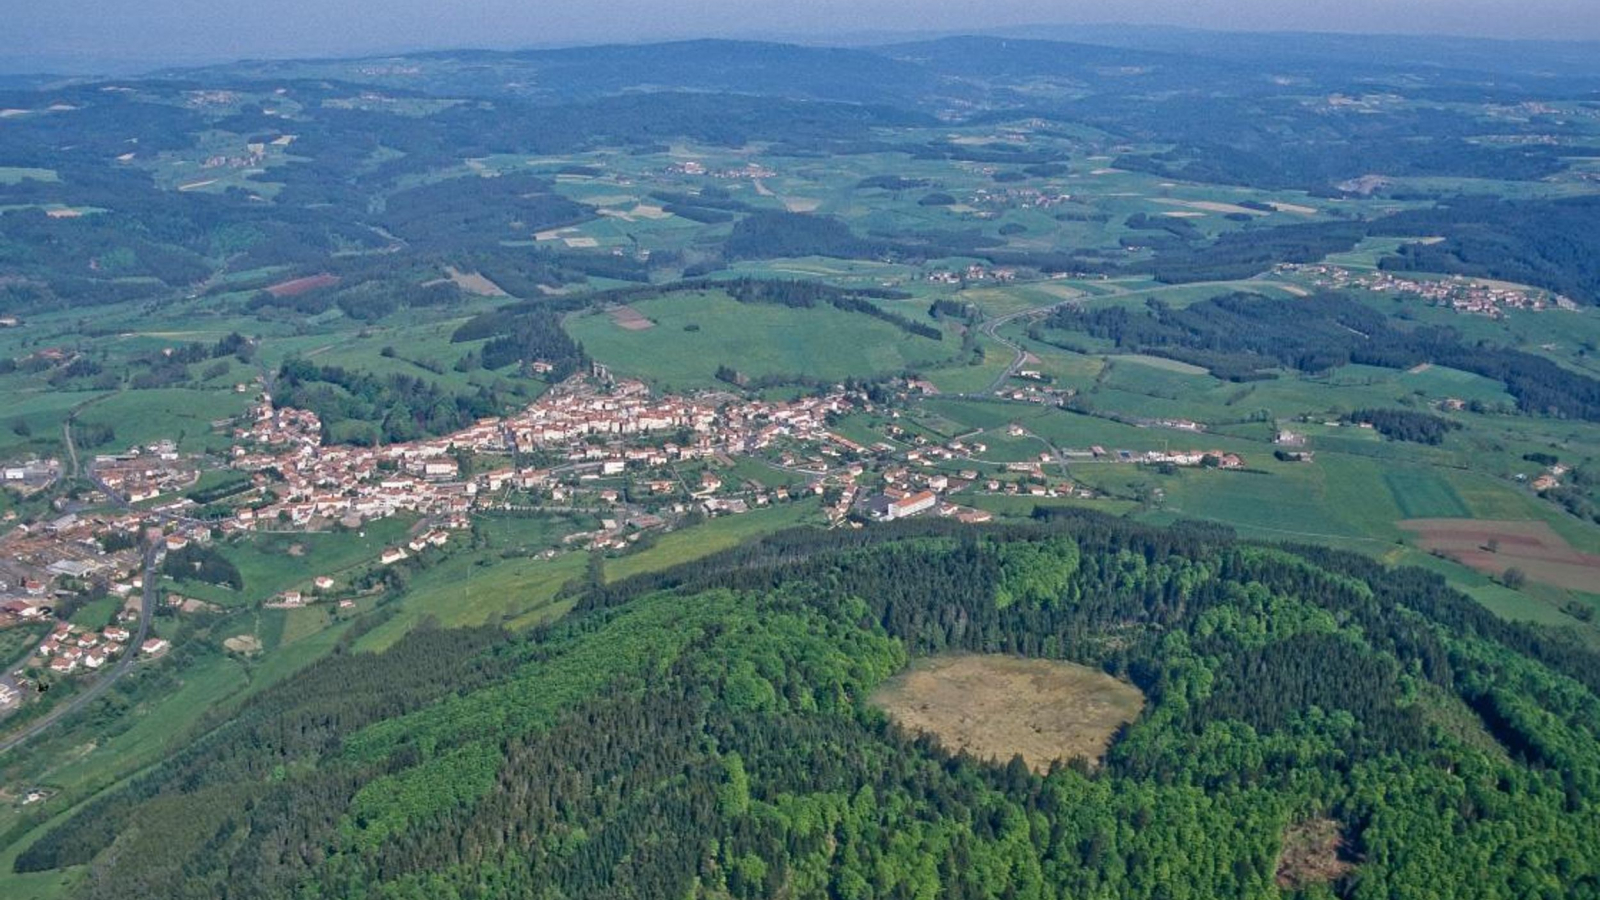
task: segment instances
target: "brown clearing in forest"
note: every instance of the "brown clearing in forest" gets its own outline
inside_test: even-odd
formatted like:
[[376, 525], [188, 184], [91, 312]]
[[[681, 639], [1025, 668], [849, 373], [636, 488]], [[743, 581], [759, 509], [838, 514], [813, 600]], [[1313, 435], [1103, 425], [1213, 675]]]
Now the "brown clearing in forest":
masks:
[[1291, 825], [1285, 832], [1276, 872], [1276, 883], [1282, 889], [1301, 890], [1313, 884], [1329, 884], [1348, 874], [1355, 866], [1349, 856], [1348, 845], [1338, 822], [1325, 818], [1315, 818]]
[[1066, 662], [999, 655], [952, 655], [917, 660], [907, 670], [881, 685], [870, 700], [904, 728], [934, 735], [951, 751], [964, 750], [975, 756], [1004, 763], [1019, 753], [1034, 771], [1045, 772], [1053, 760], [1081, 757], [1098, 762], [1118, 730], [1139, 715], [1145, 699], [1138, 689], [1095, 669]]

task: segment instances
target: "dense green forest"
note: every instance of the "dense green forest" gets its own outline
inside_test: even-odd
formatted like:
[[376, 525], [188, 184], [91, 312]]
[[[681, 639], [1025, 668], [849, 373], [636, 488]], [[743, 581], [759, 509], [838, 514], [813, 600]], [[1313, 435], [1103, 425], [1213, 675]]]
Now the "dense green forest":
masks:
[[[575, 617], [517, 639], [493, 629], [418, 631], [382, 655], [340, 652], [254, 699], [161, 766], [86, 806], [21, 853], [16, 868], [27, 872], [92, 861], [85, 897], [256, 897], [1279, 897], [1275, 866], [1287, 830], [1312, 818], [1336, 821], [1355, 866], [1334, 883], [1306, 886], [1305, 897], [1600, 897], [1599, 655], [1534, 627], [1504, 623], [1430, 574], [1327, 550], [1242, 544], [1214, 525], [1155, 529], [1084, 513], [1052, 513], [1030, 526], [973, 529], [921, 521], [863, 532], [789, 532], [659, 574], [583, 590]], [[957, 649], [1088, 662], [1139, 686], [1150, 702], [1100, 765], [1066, 759], [1041, 776], [1021, 763], [984, 763], [897, 728], [863, 698], [910, 658]]]
[[1443, 417], [1413, 410], [1364, 408], [1352, 412], [1347, 419], [1352, 422], [1370, 425], [1387, 438], [1431, 445], [1437, 445], [1443, 442], [1445, 435], [1462, 427], [1459, 423]]
[[[337, 366], [321, 366], [299, 358], [286, 361], [279, 369], [275, 395], [278, 402], [316, 412], [323, 423], [325, 441], [372, 445], [407, 440], [461, 430], [480, 418], [499, 414], [510, 398], [487, 386], [468, 391], [452, 392], [432, 380], [397, 373], [385, 377]], [[515, 344], [512, 353], [521, 352]]]
[[1055, 311], [1033, 334], [1048, 341], [1052, 332], [1078, 332], [1113, 341], [1119, 347], [1171, 357], [1208, 368], [1218, 377], [1241, 381], [1275, 377], [1271, 369], [1280, 366], [1314, 373], [1351, 363], [1403, 369], [1422, 363], [1447, 365], [1502, 381], [1524, 411], [1596, 421], [1600, 419], [1600, 380], [1567, 370], [1545, 358], [1514, 349], [1485, 343], [1469, 343], [1452, 329], [1430, 326], [1407, 328], [1372, 308], [1340, 294], [1327, 293], [1288, 303], [1253, 294], [1233, 293], [1177, 309], [1152, 300], [1143, 312], [1115, 306], [1090, 310], [1066, 306]]

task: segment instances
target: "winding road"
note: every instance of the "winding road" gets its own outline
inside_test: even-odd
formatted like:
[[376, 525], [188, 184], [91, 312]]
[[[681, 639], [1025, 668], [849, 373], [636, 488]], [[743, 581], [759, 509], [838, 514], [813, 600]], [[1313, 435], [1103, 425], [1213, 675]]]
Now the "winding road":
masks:
[[136, 663], [140, 647], [147, 637], [156, 602], [155, 561], [158, 548], [153, 544], [146, 548], [144, 555], [144, 584], [139, 626], [122, 656], [88, 688], [76, 694], [52, 711], [19, 731], [0, 740], [0, 753], [4, 753], [22, 744], [101, 696]]
[[1072, 298], [1043, 306], [1031, 308], [987, 319], [977, 326], [979, 333], [1000, 343], [1013, 351], [1014, 357], [1011, 363], [980, 395], [992, 395], [1020, 370], [1027, 356], [1027, 351], [1020, 345], [998, 334], [997, 329], [1017, 319], [1050, 313], [1063, 306], [1076, 304], [1083, 298]]
[[[104, 694], [136, 664], [142, 643], [147, 639], [157, 600], [156, 563], [160, 545], [152, 541], [143, 552], [143, 583], [140, 619], [135, 633], [124, 652], [115, 663], [87, 688], [74, 695], [57, 707], [17, 732], [0, 739], [0, 753], [7, 752], [36, 736]], [[88, 477], [116, 506], [129, 507], [127, 498], [113, 490], [96, 476], [91, 469]], [[74, 472], [78, 471], [77, 455], [71, 432], [71, 419], [64, 424], [64, 434]]]
[[1026, 349], [997, 333], [998, 328], [1018, 319], [1047, 314], [1061, 307], [1075, 305], [1098, 297], [1106, 299], [1123, 299], [1180, 288], [1213, 287], [1239, 287], [1266, 281], [1264, 273], [1246, 279], [1197, 282], [1181, 284], [1164, 284], [1130, 290], [1113, 283], [1100, 283], [1110, 292], [1099, 295], [1086, 293], [1054, 303], [1026, 309], [987, 319], [977, 325], [979, 332], [1012, 350], [1014, 354], [1013, 362], [982, 392], [973, 392], [957, 395], [969, 398], [990, 397], [1019, 371], [1026, 357]]

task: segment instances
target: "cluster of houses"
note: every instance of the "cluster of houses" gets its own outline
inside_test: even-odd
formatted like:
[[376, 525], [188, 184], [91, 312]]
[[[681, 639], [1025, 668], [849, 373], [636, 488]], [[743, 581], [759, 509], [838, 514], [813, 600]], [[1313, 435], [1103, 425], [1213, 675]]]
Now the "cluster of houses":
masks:
[[[252, 474], [253, 489], [226, 516], [208, 521], [186, 518], [197, 504], [184, 496], [130, 510], [66, 513], [48, 521], [16, 524], [0, 540], [0, 627], [50, 619], [59, 597], [74, 594], [93, 581], [125, 599], [124, 622], [137, 618], [142, 561], [134, 539], [154, 515], [167, 523], [161, 549], [171, 553], [211, 539], [213, 533], [313, 526], [336, 521], [351, 525], [405, 511], [429, 516], [430, 525], [405, 544], [386, 549], [377, 562], [389, 565], [448, 542], [451, 530], [467, 528], [471, 508], [495, 504], [507, 489], [546, 489], [554, 502], [570, 500], [571, 483], [634, 471], [651, 490], [670, 494], [681, 485], [669, 471], [652, 478], [651, 469], [677, 462], [761, 451], [782, 440], [809, 442], [825, 455], [799, 458], [786, 448], [783, 459], [823, 469], [847, 447], [828, 432], [827, 418], [850, 406], [843, 394], [786, 401], [745, 401], [722, 395], [654, 397], [641, 382], [625, 381], [597, 386], [581, 378], [558, 388], [515, 415], [482, 421], [449, 436], [376, 448], [322, 445], [322, 424], [311, 411], [276, 406], [264, 395], [236, 427], [231, 468]], [[193, 485], [200, 469], [167, 441], [95, 460], [95, 475], [109, 489], [135, 502], [150, 501]], [[723, 495], [722, 479], [707, 471], [689, 494], [710, 513], [738, 513], [790, 495], [781, 488], [747, 498]], [[55, 671], [91, 671], [104, 663], [98, 637], [91, 646], [41, 649]], [[549, 467], [508, 466], [485, 472], [463, 473], [459, 453], [515, 453], [537, 454]], [[664, 526], [659, 517], [630, 513], [612, 531]], [[272, 602], [293, 607], [310, 601], [291, 590]], [[621, 505], [618, 490], [592, 491], [597, 500]], [[331, 578], [321, 577], [318, 591], [332, 587]], [[596, 541], [618, 537], [606, 531]]]
[[[562, 385], [513, 416], [485, 419], [450, 435], [382, 447], [322, 446], [320, 421], [311, 411], [278, 407], [265, 395], [237, 430], [231, 466], [255, 474], [263, 487], [271, 483], [273, 502], [240, 508], [220, 525], [225, 531], [277, 526], [303, 527], [317, 520], [337, 520], [351, 525], [407, 510], [465, 523], [465, 514], [505, 490], [549, 490], [554, 501], [568, 500], [567, 489], [558, 484], [561, 473], [582, 470], [585, 478], [615, 476], [723, 454], [757, 452], [779, 439], [826, 440], [826, 416], [849, 407], [842, 394], [786, 402], [732, 400], [723, 395], [654, 397], [641, 381], [620, 381], [601, 388], [581, 379]], [[459, 454], [528, 454], [553, 463], [544, 467], [511, 465], [470, 475], [460, 471]], [[672, 486], [670, 477], [651, 482]]]
[[[84, 629], [74, 624], [60, 621], [38, 647], [35, 654], [50, 672], [61, 675], [96, 671], [126, 651], [133, 634], [122, 625], [110, 625], [97, 632]], [[157, 656], [169, 650], [169, 641], [152, 636], [141, 643], [137, 651], [147, 656]]]
[[1165, 464], [1184, 467], [1203, 466], [1210, 464], [1219, 469], [1242, 469], [1245, 465], [1244, 459], [1237, 454], [1218, 450], [1165, 450], [1163, 451], [1149, 451], [1139, 455], [1139, 461], [1149, 464]]
[[969, 200], [970, 205], [981, 207], [1032, 209], [1048, 209], [1072, 202], [1074, 196], [1059, 191], [1023, 186], [1002, 189], [982, 188], [976, 190]]
[[37, 654], [48, 660], [47, 666], [52, 673], [70, 674], [81, 669], [96, 670], [122, 652], [132, 634], [120, 626], [110, 626], [98, 633], [86, 631], [73, 624], [63, 622], [57, 624], [54, 630], [38, 647]]
[[267, 154], [265, 142], [251, 142], [246, 145], [246, 151], [241, 154], [217, 154], [207, 157], [201, 164], [201, 168], [205, 169], [226, 168], [253, 168], [258, 167], [265, 163]]
[[689, 160], [669, 166], [666, 170], [668, 174], [700, 177], [704, 176], [721, 179], [754, 179], [774, 177], [778, 173], [770, 168], [754, 162], [738, 167], [722, 169], [710, 169], [701, 162]]
[[140, 582], [141, 557], [129, 540], [126, 547], [108, 552], [98, 538], [105, 534], [137, 535], [142, 520], [139, 512], [82, 514], [67, 513], [41, 523], [18, 523], [0, 538], [0, 625], [39, 620], [50, 616], [63, 584], [105, 581], [114, 594], [131, 596]]
[[956, 285], [971, 282], [992, 281], [1007, 283], [1014, 281], [1017, 277], [1016, 269], [1009, 268], [992, 268], [977, 264], [972, 264], [964, 269], [955, 271], [949, 270], [936, 270], [927, 274], [926, 279], [934, 283]]
[[124, 454], [96, 456], [94, 467], [96, 478], [107, 487], [125, 497], [131, 503], [139, 503], [191, 488], [200, 476], [199, 469], [179, 454], [175, 443], [168, 439], [142, 448], [135, 448]]
[[1325, 264], [1280, 264], [1275, 271], [1307, 277], [1313, 285], [1332, 289], [1359, 288], [1375, 292], [1414, 295], [1433, 305], [1449, 308], [1457, 312], [1497, 318], [1503, 317], [1507, 309], [1541, 311], [1553, 308], [1568, 310], [1578, 309], [1576, 303], [1566, 296], [1496, 283], [1487, 283], [1457, 275], [1440, 280], [1416, 280], [1399, 277], [1384, 271], [1355, 272], [1340, 266]]

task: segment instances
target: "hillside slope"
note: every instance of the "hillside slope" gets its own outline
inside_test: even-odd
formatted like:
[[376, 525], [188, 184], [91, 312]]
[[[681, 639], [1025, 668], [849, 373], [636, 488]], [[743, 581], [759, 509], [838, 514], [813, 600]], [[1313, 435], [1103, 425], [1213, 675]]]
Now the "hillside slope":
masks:
[[[1150, 529], [1076, 513], [1034, 526], [972, 530], [925, 522], [861, 533], [791, 532], [664, 573], [589, 591], [571, 620], [517, 640], [491, 630], [417, 632], [383, 655], [337, 654], [260, 698], [144, 779], [85, 808], [21, 853], [25, 872], [91, 862], [83, 897], [1269, 897], [1287, 885], [1313, 896], [1581, 897], [1600, 892], [1599, 659], [1529, 628], [1499, 622], [1433, 576], [1322, 550], [1291, 551], [1237, 543], [1213, 527]], [[957, 650], [1061, 658], [1095, 665], [1140, 687], [1150, 701], [1097, 767], [1067, 759], [1039, 777], [1021, 760], [989, 765], [898, 729], [865, 702], [869, 692], [914, 657]], [[1322, 852], [1329, 884], [1306, 872], [1303, 857]]]

